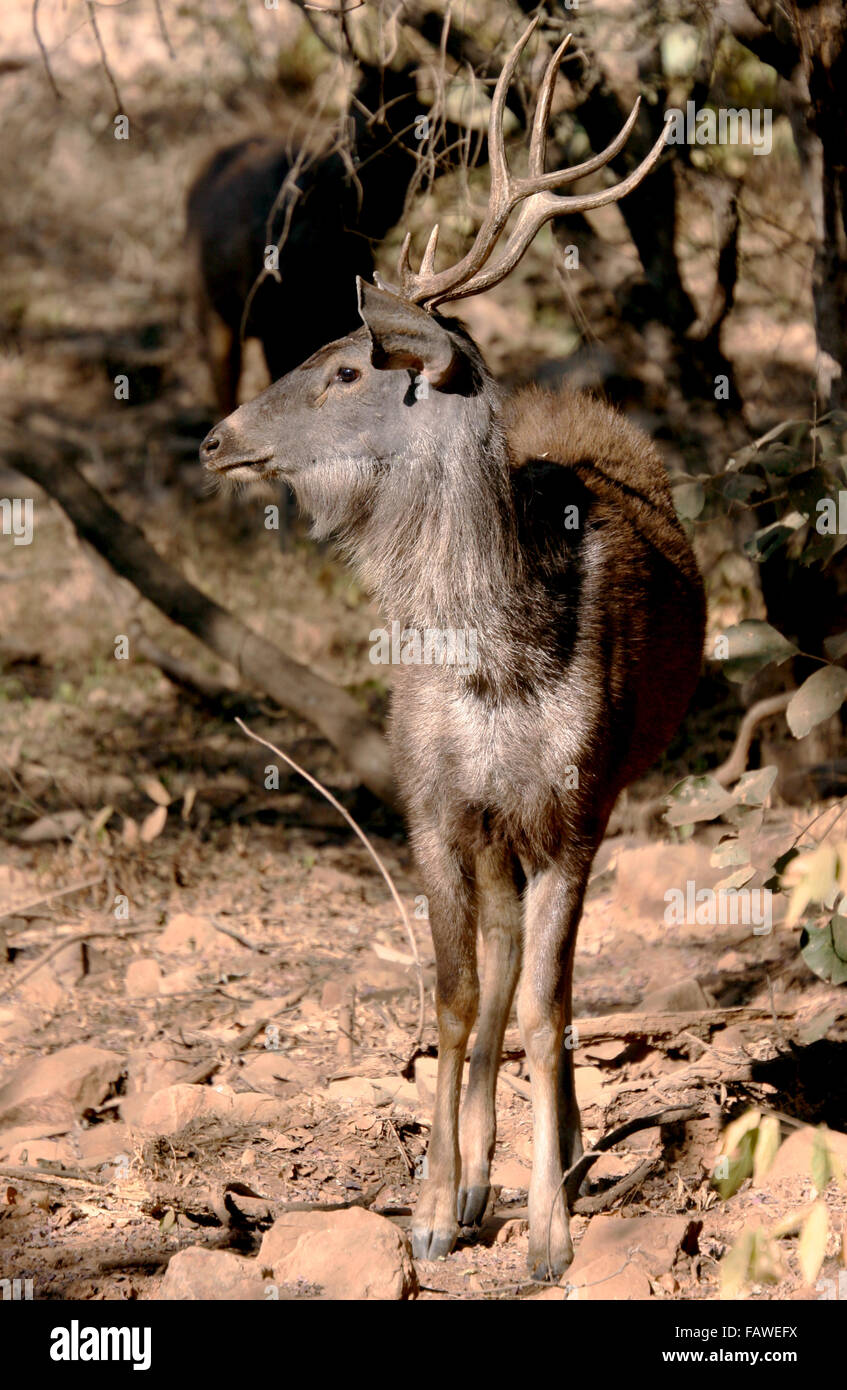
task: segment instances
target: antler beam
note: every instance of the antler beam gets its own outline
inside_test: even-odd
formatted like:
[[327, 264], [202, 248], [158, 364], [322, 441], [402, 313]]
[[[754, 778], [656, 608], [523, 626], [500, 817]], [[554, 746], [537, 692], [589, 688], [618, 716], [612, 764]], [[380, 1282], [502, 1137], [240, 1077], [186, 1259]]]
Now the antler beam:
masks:
[[[491, 176], [487, 212], [469, 252], [456, 264], [436, 274], [434, 264], [439, 229], [437, 224], [432, 230], [418, 272], [412, 270], [409, 259], [411, 234], [405, 236], [399, 259], [400, 296], [429, 308], [447, 301], [475, 295], [502, 281], [515, 267], [542, 226], [554, 216], [586, 211], [618, 201], [632, 191], [657, 164], [667, 139], [664, 130], [645, 159], [623, 181], [599, 192], [582, 195], [556, 195], [551, 191], [571, 183], [607, 165], [624, 148], [637, 119], [641, 98], [637, 99], [621, 131], [604, 150], [574, 167], [544, 172], [549, 114], [557, 72], [571, 35], [560, 44], [547, 65], [537, 101], [531, 136], [528, 177], [514, 177], [507, 164], [503, 132], [503, 120], [506, 96], [520, 56], [539, 21], [536, 16], [510, 52], [501, 71], [492, 97], [488, 135]], [[498, 259], [487, 264], [512, 212], [522, 202], [522, 209]]]

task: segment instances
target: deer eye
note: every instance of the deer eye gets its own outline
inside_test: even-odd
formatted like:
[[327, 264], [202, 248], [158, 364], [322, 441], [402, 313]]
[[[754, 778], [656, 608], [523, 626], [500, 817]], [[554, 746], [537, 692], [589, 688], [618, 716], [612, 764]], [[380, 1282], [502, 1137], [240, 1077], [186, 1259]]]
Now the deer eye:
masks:
[[342, 367], [337, 371], [335, 379], [340, 382], [345, 384], [349, 384], [358, 380], [361, 374], [358, 369], [351, 367]]

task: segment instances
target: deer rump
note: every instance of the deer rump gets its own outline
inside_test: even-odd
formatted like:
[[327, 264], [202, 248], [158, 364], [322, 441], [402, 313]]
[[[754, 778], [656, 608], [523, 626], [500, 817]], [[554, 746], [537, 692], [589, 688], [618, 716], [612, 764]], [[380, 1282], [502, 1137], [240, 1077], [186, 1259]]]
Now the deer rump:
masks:
[[[374, 261], [368, 236], [346, 236], [359, 220], [356, 192], [340, 154], [313, 161], [299, 175], [289, 196], [278, 198], [295, 165], [288, 140], [267, 136], [253, 136], [218, 151], [199, 174], [190, 191], [187, 206], [187, 230], [197, 269], [196, 293], [202, 306], [212, 308], [235, 339], [255, 337], [261, 341], [271, 379], [276, 379], [331, 338], [346, 332], [356, 321], [355, 275], [370, 276]], [[267, 248], [280, 242], [279, 275], [262, 275]], [[230, 386], [231, 401], [221, 401], [228, 410], [234, 407], [236, 382]]]
[[513, 395], [504, 405], [512, 518], [520, 580], [511, 589], [514, 605], [506, 631], [478, 632], [479, 660], [474, 670], [461, 674], [428, 663], [397, 666], [390, 737], [411, 825], [433, 826], [470, 861], [485, 844], [497, 839], [532, 872], [559, 858], [575, 840], [593, 854], [620, 790], [649, 769], [669, 743], [688, 706], [700, 672], [706, 607], [698, 567], [674, 508], [664, 466], [649, 440], [617, 411], [590, 396], [568, 390], [553, 393], [531, 386]]

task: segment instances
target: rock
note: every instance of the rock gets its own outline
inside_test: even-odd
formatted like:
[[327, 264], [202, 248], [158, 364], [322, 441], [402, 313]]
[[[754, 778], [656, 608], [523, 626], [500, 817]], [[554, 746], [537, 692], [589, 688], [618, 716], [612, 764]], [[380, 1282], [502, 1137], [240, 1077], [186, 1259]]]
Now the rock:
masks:
[[621, 1255], [608, 1253], [577, 1267], [576, 1259], [565, 1278], [569, 1289], [567, 1296], [568, 1301], [632, 1301], [649, 1299], [652, 1295], [650, 1282], [644, 1271], [631, 1263], [625, 1265]]
[[696, 978], [692, 976], [664, 987], [652, 991], [645, 995], [638, 1007], [638, 1012], [680, 1012], [692, 1010], [710, 1009], [715, 1007], [715, 999], [705, 991]]
[[429, 1057], [419, 1057], [415, 1059], [414, 1070], [415, 1084], [418, 1096], [422, 1104], [429, 1106], [434, 1105], [437, 1070], [437, 1059]]
[[172, 1043], [160, 1039], [129, 1053], [127, 1060], [127, 1072], [126, 1091], [128, 1095], [141, 1092], [152, 1093], [184, 1080], [188, 1072], [194, 1068], [196, 1060], [179, 1055]]
[[320, 1289], [322, 1298], [341, 1300], [398, 1300], [412, 1297], [416, 1291], [417, 1282], [408, 1244], [403, 1234], [387, 1219], [359, 1207], [335, 1212], [289, 1212], [279, 1217], [264, 1235], [258, 1259], [261, 1269], [271, 1269], [276, 1283], [289, 1284], [303, 1281]]
[[199, 953], [203, 954], [244, 953], [248, 949], [227, 935], [219, 931], [209, 917], [186, 913], [179, 913], [170, 918], [166, 928], [159, 939], [158, 948], [167, 953]]
[[72, 1162], [71, 1151], [67, 1141], [41, 1139], [39, 1140], [27, 1140], [11, 1145], [4, 1156], [9, 1164], [37, 1167], [40, 1161], [44, 1160], [55, 1163], [65, 1163]]
[[662, 921], [668, 904], [664, 896], [669, 889], [680, 888], [684, 892], [687, 881], [694, 881], [698, 889], [705, 887], [712, 888], [726, 873], [725, 869], [711, 867], [710, 846], [699, 840], [677, 845], [658, 843], [623, 849], [617, 854], [615, 902], [642, 917]]
[[320, 1003], [321, 1010], [331, 1011], [340, 1007], [350, 996], [350, 985], [348, 981], [341, 979], [333, 979], [326, 982], [322, 991]]
[[77, 1044], [46, 1056], [32, 1059], [17, 1066], [0, 1087], [0, 1125], [10, 1125], [28, 1122], [41, 1101], [48, 1102], [59, 1111], [64, 1111], [69, 1118], [83, 1110], [101, 1105], [124, 1071], [125, 1061], [120, 1054], [86, 1044]]
[[491, 1184], [512, 1190], [528, 1191], [531, 1169], [515, 1158], [505, 1158], [493, 1163], [491, 1173]]
[[257, 1000], [238, 1015], [238, 1021], [244, 1027], [248, 1027], [262, 1019], [272, 1020], [283, 1010], [291, 1004], [291, 995], [286, 995], [262, 998]]
[[623, 1040], [609, 1040], [593, 1042], [586, 1044], [584, 1050], [585, 1056], [592, 1061], [597, 1061], [605, 1063], [610, 1066], [616, 1064], [622, 1060], [628, 1050], [629, 1044]]
[[160, 981], [159, 992], [163, 995], [170, 995], [186, 993], [197, 988], [200, 977], [200, 969], [196, 966], [186, 966], [164, 976]]
[[191, 1247], [174, 1255], [170, 1260], [158, 1294], [158, 1300], [198, 1301], [202, 1300], [261, 1301], [268, 1297], [269, 1285], [262, 1277], [260, 1262], [230, 1252], [209, 1250], [199, 1247]]
[[151, 958], [144, 958], [133, 961], [129, 966], [125, 975], [125, 990], [127, 995], [131, 997], [140, 997], [158, 994], [162, 977], [162, 972], [157, 962]]
[[609, 1077], [600, 1067], [588, 1066], [586, 1067], [575, 1067], [574, 1072], [576, 1096], [580, 1107], [602, 1103], [604, 1087], [604, 1083]]
[[227, 1087], [210, 1087], [183, 1083], [170, 1086], [151, 1095], [139, 1094], [125, 1097], [121, 1106], [121, 1117], [128, 1123], [150, 1133], [174, 1135], [198, 1120], [216, 1119], [239, 1125], [261, 1125], [278, 1126], [288, 1120], [288, 1107], [274, 1097], [248, 1093], [234, 1093]]
[[687, 1217], [664, 1217], [648, 1215], [624, 1219], [614, 1214], [602, 1214], [592, 1219], [578, 1249], [575, 1259], [567, 1273], [567, 1283], [578, 1291], [572, 1297], [590, 1301], [613, 1299], [641, 1299], [652, 1296], [648, 1275], [656, 1279], [670, 1270], [689, 1224]]
[[40, 970], [20, 987], [19, 994], [28, 1004], [33, 1005], [51, 1015], [57, 1012], [65, 1000], [65, 989], [49, 967]]
[[388, 1104], [399, 1104], [416, 1108], [419, 1103], [419, 1093], [415, 1085], [398, 1076], [384, 1076], [375, 1078], [350, 1077], [330, 1082], [327, 1088], [327, 1094], [330, 1099], [347, 1104], [363, 1101], [370, 1106], [378, 1106]]
[[524, 1218], [512, 1218], [503, 1220], [498, 1226], [494, 1238], [494, 1243], [500, 1245], [507, 1244], [528, 1236], [529, 1226], [528, 1220]]
[[87, 950], [85, 942], [77, 940], [71, 942], [53, 958], [50, 964], [50, 969], [62, 985], [66, 988], [75, 986], [88, 972]]
[[[812, 1183], [812, 1152], [817, 1130], [808, 1125], [791, 1134], [780, 1146], [768, 1171], [763, 1177], [762, 1185], [768, 1186], [773, 1182], [788, 1178], [801, 1177]], [[826, 1130], [826, 1146], [843, 1168], [847, 1170], [847, 1135], [836, 1131]]]

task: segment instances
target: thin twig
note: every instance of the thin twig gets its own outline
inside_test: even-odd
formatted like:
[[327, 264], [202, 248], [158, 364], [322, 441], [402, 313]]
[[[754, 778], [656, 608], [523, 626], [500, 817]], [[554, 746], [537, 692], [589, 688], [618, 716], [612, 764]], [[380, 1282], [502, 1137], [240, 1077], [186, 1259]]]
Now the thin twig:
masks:
[[99, 51], [102, 66], [112, 90], [116, 106], [116, 114], [122, 113], [124, 108], [115, 78], [111, 70], [97, 20], [95, 8], [93, 0], [85, 0], [91, 25]]
[[60, 939], [19, 976], [13, 979], [7, 987], [0, 991], [0, 999], [18, 989], [22, 984], [68, 946], [78, 942], [99, 938], [119, 939], [124, 937], [145, 934], [161, 930], [156, 925], [146, 927], [124, 928], [110, 931], [100, 930], [83, 931]]
[[22, 915], [34, 907], [46, 902], [50, 902], [53, 898], [65, 896], [98, 885], [103, 881], [104, 875], [102, 874], [89, 880], [62, 888], [58, 888], [32, 899], [27, 900], [20, 904], [14, 904], [8, 908], [0, 909], [0, 920], [6, 917]]
[[422, 1039], [425, 1021], [425, 999], [422, 967], [416, 939], [400, 896], [386, 867], [366, 836], [349, 813], [325, 787], [278, 747], [249, 729], [240, 717], [236, 717], [235, 721], [247, 736], [267, 748], [279, 757], [318, 791], [337, 809], [364, 845], [376, 864], [386, 883], [400, 915], [413, 955], [417, 977], [419, 1015], [413, 1050], [417, 1051]]
[[40, 0], [33, 0], [32, 15], [32, 24], [34, 36], [40, 53], [45, 72], [56, 99], [61, 101], [63, 98], [52, 71], [47, 50], [40, 33], [38, 25], [38, 11]]

